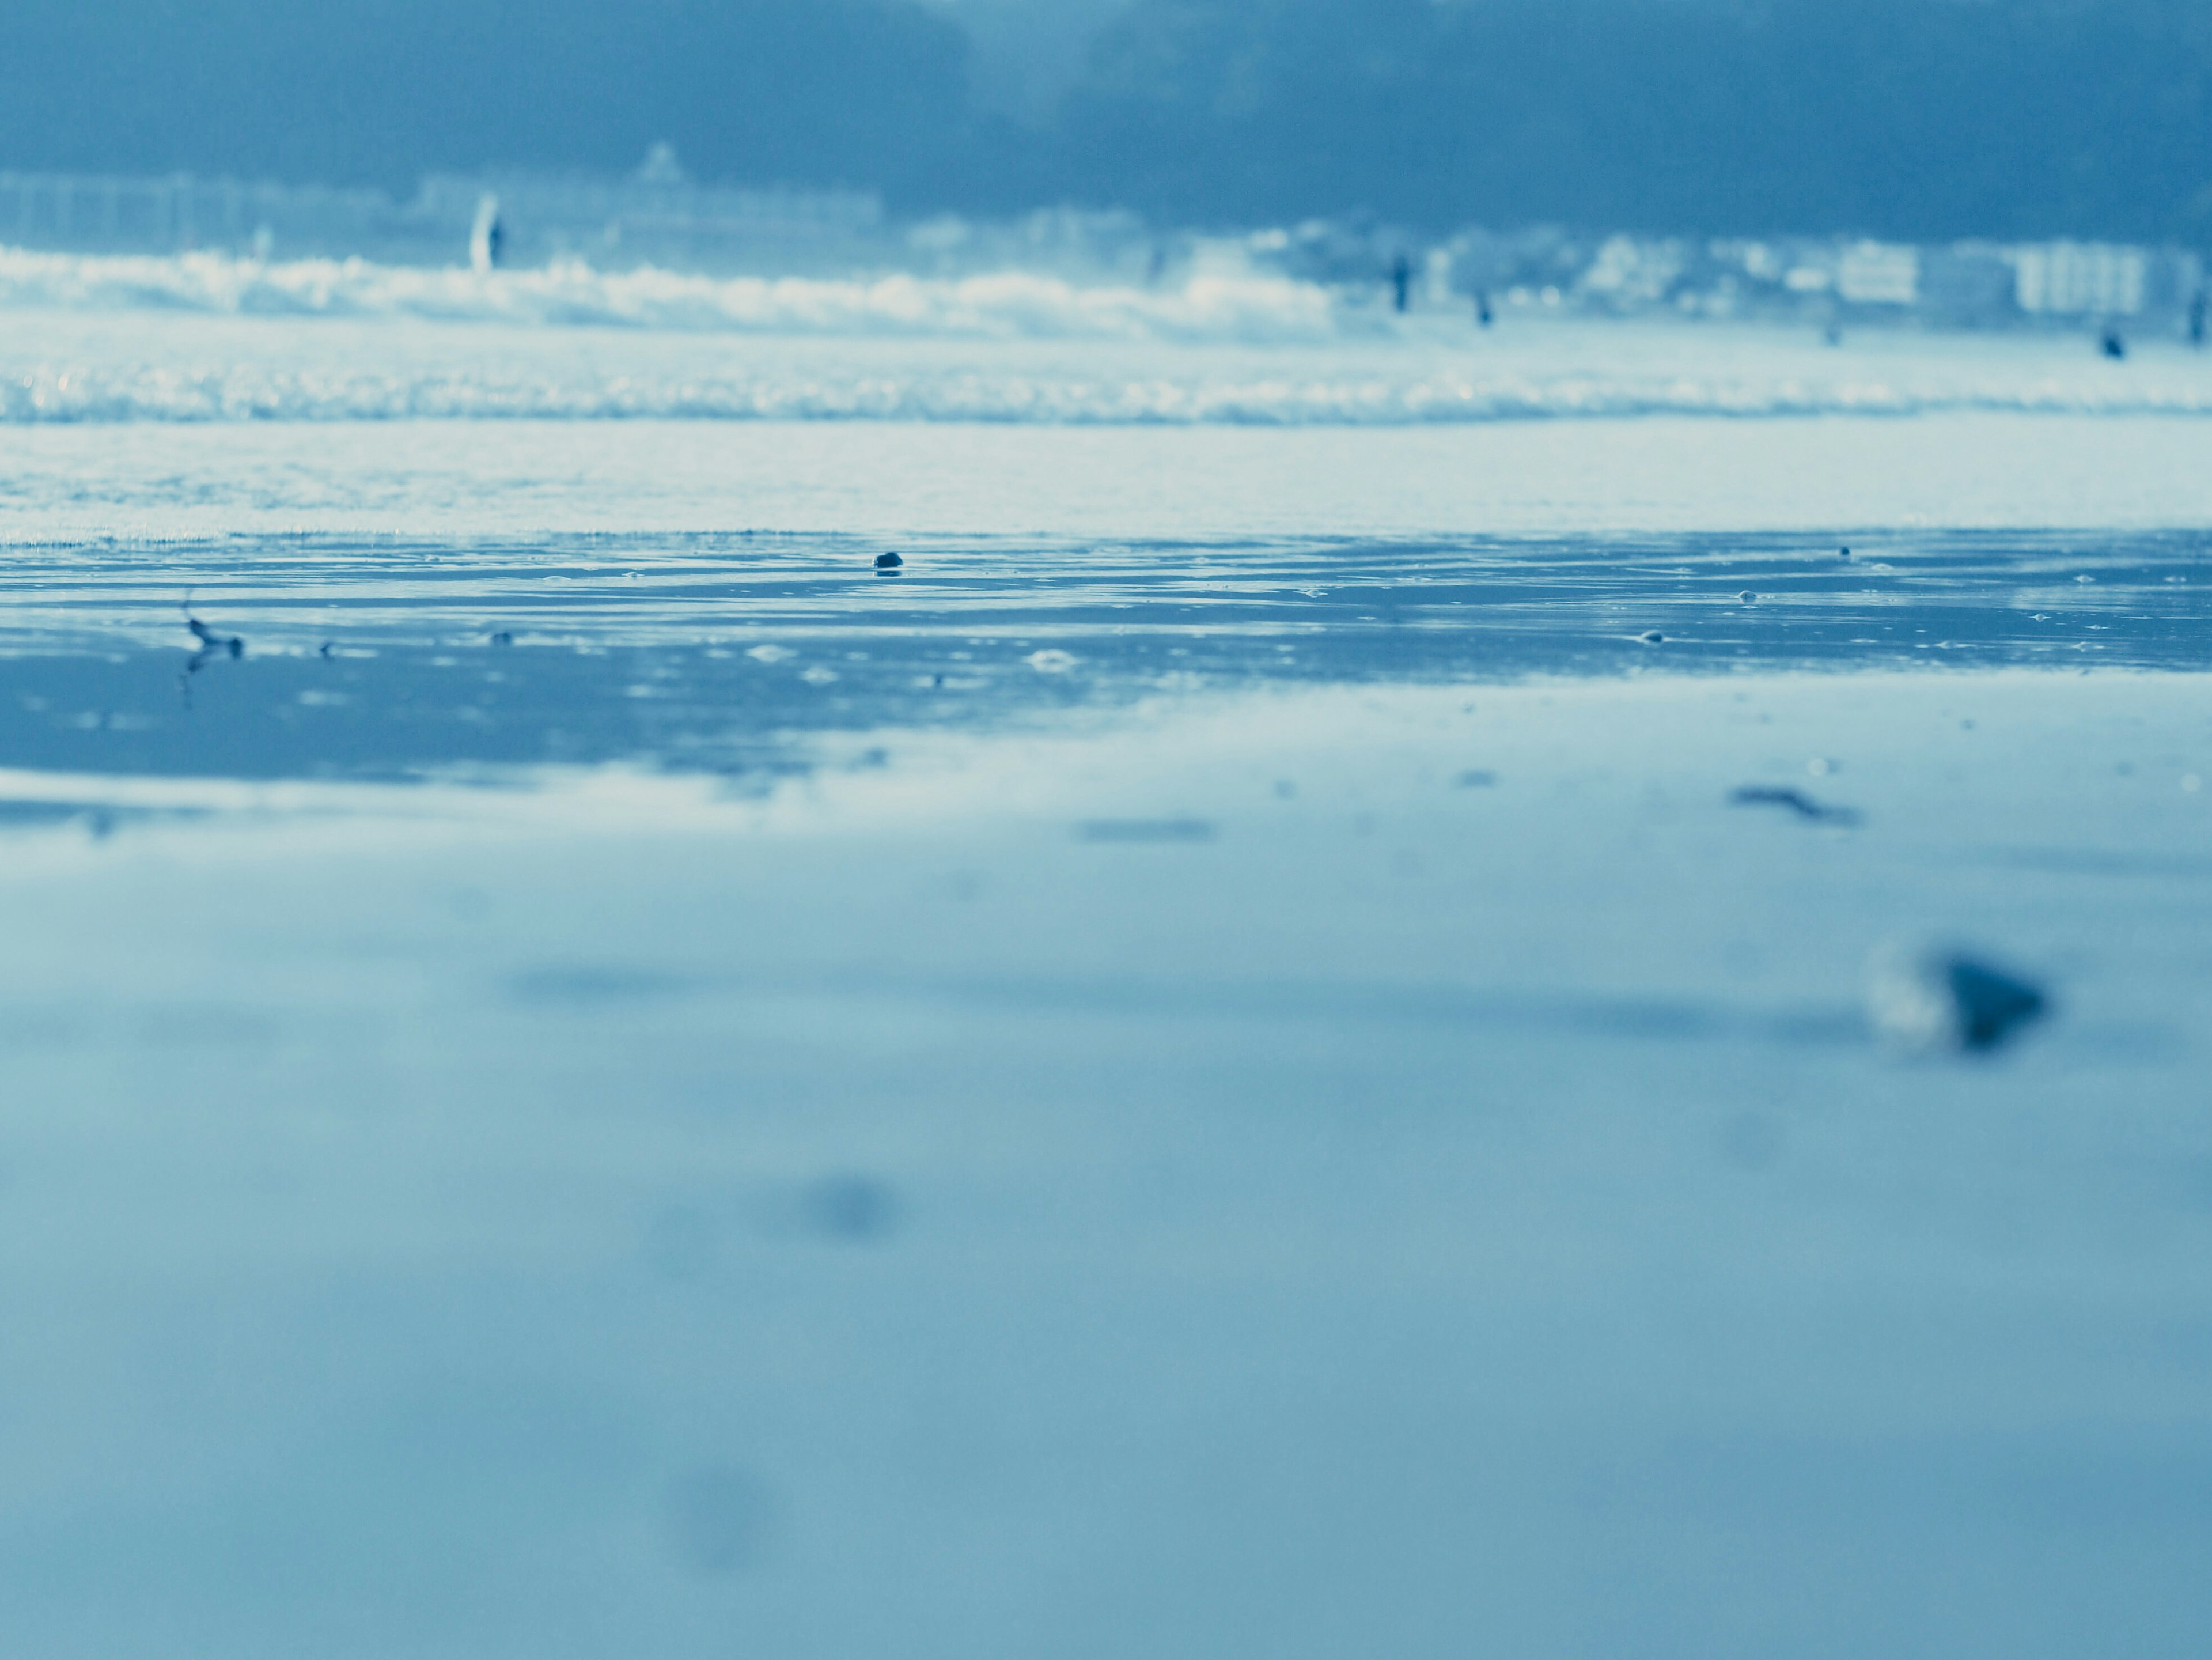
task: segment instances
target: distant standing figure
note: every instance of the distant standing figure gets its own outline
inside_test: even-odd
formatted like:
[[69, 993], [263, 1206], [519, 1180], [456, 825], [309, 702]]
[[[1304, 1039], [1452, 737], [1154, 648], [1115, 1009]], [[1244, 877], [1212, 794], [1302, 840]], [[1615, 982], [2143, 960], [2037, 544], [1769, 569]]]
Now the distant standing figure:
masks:
[[2104, 356], [2115, 361], [2125, 359], [2127, 350], [2125, 343], [2117, 328], [2108, 325], [2101, 332], [2100, 349]]
[[505, 238], [498, 198], [488, 193], [480, 198], [471, 234], [470, 255], [471, 267], [479, 273], [488, 272], [500, 266]]
[[1395, 310], [1401, 314], [1409, 309], [1412, 274], [1411, 260], [1407, 254], [1401, 252], [1395, 256], [1391, 269], [1391, 277]]
[[1480, 326], [1486, 329], [1492, 326], [1494, 319], [1488, 295], [1486, 290], [1478, 290], [1475, 295], [1476, 316]]
[[2207, 333], [2208, 292], [2201, 288], [2193, 297], [2188, 313], [2189, 338], [2192, 345], [2201, 348], [2206, 344]]

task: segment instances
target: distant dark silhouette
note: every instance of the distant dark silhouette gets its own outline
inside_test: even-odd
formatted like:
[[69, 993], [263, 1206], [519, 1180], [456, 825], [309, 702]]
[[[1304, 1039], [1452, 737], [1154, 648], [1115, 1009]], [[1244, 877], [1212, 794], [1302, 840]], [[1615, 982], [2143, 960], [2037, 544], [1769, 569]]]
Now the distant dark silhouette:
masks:
[[2199, 289], [2192, 299], [2188, 313], [2188, 334], [2191, 344], [2201, 348], [2206, 344], [2208, 296], [2206, 289]]
[[486, 193], [479, 202], [471, 231], [470, 254], [472, 269], [486, 273], [500, 267], [506, 240], [504, 226], [497, 198]]
[[2128, 353], [2125, 341], [2115, 327], [2106, 326], [2102, 331], [2100, 338], [2100, 349], [2104, 356], [2113, 361], [2124, 360]]
[[1412, 278], [1412, 265], [1409, 257], [1401, 252], [1394, 258], [1391, 271], [1394, 309], [1400, 313], [1405, 313], [1409, 308]]
[[1085, 77], [1058, 109], [1063, 197], [1131, 207], [1168, 222], [1282, 223], [1364, 206], [1382, 221], [1424, 228], [1557, 222], [1723, 234], [1845, 229], [1902, 240], [2079, 237], [2200, 242], [2203, 134], [2212, 130], [2212, 38], [2203, 0], [1127, 0], [1092, 46]]
[[1486, 329], [1492, 326], [1493, 314], [1487, 292], [1480, 290], [1474, 295], [1477, 319], [1480, 326]]
[[404, 197], [425, 171], [507, 167], [557, 172], [627, 173], [648, 140], [669, 142], [702, 179], [761, 185], [871, 186], [933, 202], [956, 189], [978, 155], [1026, 182], [1035, 148], [980, 143], [962, 27], [920, 0], [214, 0], [202, 6], [163, 0], [21, 0], [0, 7], [0, 156], [9, 169], [198, 174], [379, 185]]
[[1079, 82], [1032, 120], [986, 110], [975, 97], [963, 17], [1066, 10], [1033, 0], [20, 0], [0, 7], [0, 155], [9, 169], [374, 184], [405, 197], [425, 170], [627, 171], [646, 140], [672, 143], [702, 182], [878, 188], [895, 213], [1022, 211], [1045, 204], [1128, 207], [1159, 224], [1261, 227], [1364, 209], [1416, 232], [1549, 222], [1721, 235], [1845, 230], [1902, 240], [2094, 239], [2203, 245], [2203, 133], [2212, 131], [2212, 33], [2203, 0], [1124, 0], [1091, 43]]

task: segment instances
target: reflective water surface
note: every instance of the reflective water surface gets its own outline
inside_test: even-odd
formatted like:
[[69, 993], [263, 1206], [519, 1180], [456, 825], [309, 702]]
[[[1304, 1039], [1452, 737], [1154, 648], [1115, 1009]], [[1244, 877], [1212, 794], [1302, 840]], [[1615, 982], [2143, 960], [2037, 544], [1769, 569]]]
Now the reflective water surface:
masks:
[[1900, 532], [1855, 538], [1803, 536], [1095, 543], [991, 538], [904, 539], [895, 575], [874, 569], [884, 541], [814, 535], [577, 538], [428, 544], [307, 538], [20, 550], [0, 580], [0, 764], [78, 771], [397, 777], [438, 769], [620, 760], [733, 774], [784, 769], [808, 735], [891, 728], [989, 728], [1180, 691], [1305, 684], [1899, 667], [2195, 670], [2212, 662], [2212, 535]]

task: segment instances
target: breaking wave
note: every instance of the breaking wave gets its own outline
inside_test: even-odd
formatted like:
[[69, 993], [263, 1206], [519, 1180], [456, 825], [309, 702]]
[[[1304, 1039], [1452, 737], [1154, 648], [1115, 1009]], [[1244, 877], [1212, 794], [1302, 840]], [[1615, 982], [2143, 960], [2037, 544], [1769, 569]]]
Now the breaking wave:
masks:
[[1337, 339], [1346, 325], [1329, 292], [1313, 284], [1260, 275], [1198, 277], [1175, 289], [1079, 285], [1048, 274], [1016, 271], [941, 280], [902, 274], [852, 278], [708, 277], [647, 268], [606, 273], [574, 261], [535, 270], [493, 271], [384, 265], [357, 259], [265, 263], [210, 252], [157, 257], [51, 253], [0, 248], [0, 307], [178, 311], [231, 315], [418, 318], [544, 326], [616, 326], [714, 332], [944, 338], [1197, 341], [1261, 344]]
[[[493, 274], [322, 260], [265, 264], [207, 252], [157, 258], [0, 252], [0, 311], [64, 317], [0, 332], [0, 424], [447, 419], [943, 421], [1071, 425], [1407, 426], [1666, 415], [1745, 417], [1954, 413], [2212, 415], [2212, 375], [2197, 353], [2106, 365], [2085, 343], [2050, 337], [1893, 337], [1902, 347], [1838, 355], [1775, 329], [1595, 320], [1477, 337], [1470, 319], [1393, 319], [1376, 306], [1304, 283], [1261, 275], [1197, 277], [1178, 287], [1085, 286], [1028, 271], [963, 278], [720, 278], [649, 269], [605, 274], [579, 265]], [[316, 319], [466, 323], [470, 329], [324, 328]], [[201, 327], [209, 318], [272, 319], [242, 330]], [[613, 344], [590, 325], [629, 331]]]
[[1457, 377], [1109, 380], [971, 372], [710, 378], [613, 376], [592, 380], [453, 373], [290, 372], [258, 368], [202, 371], [169, 369], [42, 371], [0, 384], [0, 423], [451, 419], [621, 419], [951, 421], [1048, 424], [1423, 425], [1665, 415], [1773, 418], [1822, 415], [1900, 416], [1948, 411], [2212, 416], [2212, 386], [2153, 388], [2122, 394], [2061, 385], [1924, 389], [1873, 382], [1809, 386], [1718, 380], [1648, 383], [1568, 376], [1549, 380]]

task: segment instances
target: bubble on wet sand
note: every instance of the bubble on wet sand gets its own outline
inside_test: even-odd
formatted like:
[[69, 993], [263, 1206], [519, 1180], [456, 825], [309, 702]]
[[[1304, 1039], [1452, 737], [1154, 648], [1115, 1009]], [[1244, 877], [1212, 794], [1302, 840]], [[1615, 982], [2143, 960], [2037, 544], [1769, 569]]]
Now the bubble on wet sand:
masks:
[[823, 1177], [809, 1184], [800, 1196], [800, 1218], [811, 1231], [839, 1241], [862, 1243], [887, 1237], [897, 1226], [899, 1206], [896, 1196], [888, 1184], [864, 1175], [840, 1174]]
[[1869, 968], [1866, 1007], [1872, 1029], [1885, 1046], [1903, 1055], [1991, 1052], [2050, 1011], [2050, 995], [2032, 980], [1956, 948], [1893, 946], [1877, 953]]
[[738, 1466], [714, 1464], [695, 1467], [672, 1481], [665, 1496], [663, 1521], [671, 1552], [684, 1568], [702, 1578], [725, 1578], [751, 1567], [764, 1552], [774, 1526], [776, 1508], [773, 1492], [757, 1474]]
[[641, 1245], [645, 1262], [658, 1277], [678, 1283], [703, 1279], [715, 1266], [720, 1250], [718, 1231], [712, 1219], [696, 1207], [686, 1205], [669, 1205], [653, 1216], [645, 1227]]
[[1744, 1111], [1729, 1119], [1721, 1128], [1719, 1150], [1723, 1161], [1731, 1167], [1753, 1175], [1772, 1169], [1784, 1151], [1784, 1134], [1781, 1123], [1771, 1115], [1757, 1111]]

